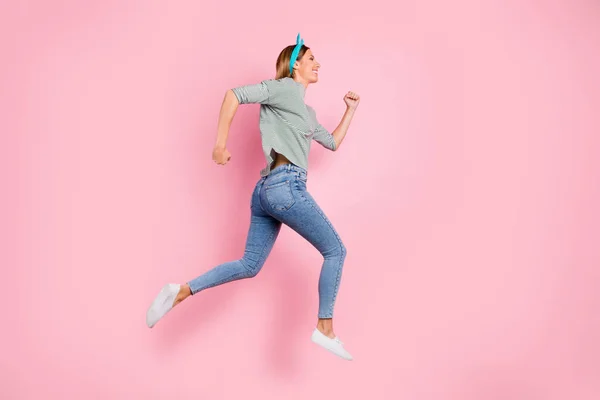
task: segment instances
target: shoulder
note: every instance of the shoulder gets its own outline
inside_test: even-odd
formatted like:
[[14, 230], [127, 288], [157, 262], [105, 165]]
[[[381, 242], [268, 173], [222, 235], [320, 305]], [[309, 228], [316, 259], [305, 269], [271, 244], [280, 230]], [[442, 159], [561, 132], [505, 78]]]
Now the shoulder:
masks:
[[271, 78], [263, 80], [261, 83], [265, 84], [272, 87], [282, 87], [289, 86], [293, 83], [293, 79], [288, 77], [284, 77], [284, 78], [277, 79]]
[[271, 95], [281, 95], [290, 92], [294, 90], [293, 79], [285, 77], [286, 78], [274, 79], [272, 78], [261, 81], [261, 85], [266, 88]]
[[292, 101], [294, 104], [298, 98], [299, 100], [299, 94], [298, 85], [293, 79], [288, 77], [277, 79], [268, 79], [263, 81], [264, 84], [273, 100], [279, 102], [288, 102]]

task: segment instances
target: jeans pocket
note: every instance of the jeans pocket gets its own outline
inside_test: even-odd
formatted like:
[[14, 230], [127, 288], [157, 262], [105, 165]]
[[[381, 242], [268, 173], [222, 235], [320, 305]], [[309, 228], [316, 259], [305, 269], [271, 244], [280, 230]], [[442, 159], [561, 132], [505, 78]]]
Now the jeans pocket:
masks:
[[289, 180], [281, 182], [265, 187], [265, 192], [266, 198], [271, 208], [278, 211], [286, 211], [294, 205], [295, 201], [290, 184]]

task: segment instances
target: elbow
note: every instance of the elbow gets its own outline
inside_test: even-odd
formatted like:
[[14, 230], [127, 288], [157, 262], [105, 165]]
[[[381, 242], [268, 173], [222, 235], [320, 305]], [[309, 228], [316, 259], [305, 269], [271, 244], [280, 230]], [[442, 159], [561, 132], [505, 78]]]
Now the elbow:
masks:
[[238, 98], [236, 94], [232, 89], [228, 89], [225, 94], [225, 100], [232, 103], [237, 104], [241, 104], [241, 102], [239, 98]]

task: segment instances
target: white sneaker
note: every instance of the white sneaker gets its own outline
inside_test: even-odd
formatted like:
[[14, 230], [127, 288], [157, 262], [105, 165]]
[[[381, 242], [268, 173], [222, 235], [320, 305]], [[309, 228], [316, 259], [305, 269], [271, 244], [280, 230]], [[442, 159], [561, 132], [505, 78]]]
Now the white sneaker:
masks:
[[327, 350], [347, 360], [353, 360], [353, 357], [345, 350], [343, 346], [343, 342], [337, 337], [332, 339], [325, 335], [316, 328], [315, 329], [311, 338], [313, 342], [321, 346]]
[[146, 319], [147, 326], [151, 328], [164, 316], [173, 308], [173, 303], [182, 286], [178, 284], [166, 284], [161, 290], [152, 303], [147, 312]]

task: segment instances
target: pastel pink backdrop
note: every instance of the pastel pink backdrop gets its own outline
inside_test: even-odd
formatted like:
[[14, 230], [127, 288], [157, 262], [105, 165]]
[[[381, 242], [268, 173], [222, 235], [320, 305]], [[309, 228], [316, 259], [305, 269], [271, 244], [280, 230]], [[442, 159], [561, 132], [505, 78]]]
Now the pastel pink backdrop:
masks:
[[[323, 3], [180, 1], [120, 1], [52, 1], [2, 3], [2, 212], [3, 220], [0, 397], [4, 399], [198, 399], [260, 398], [265, 399], [348, 398], [466, 400], [493, 399], [599, 399], [599, 208], [600, 8], [596, 2], [486, 1], [370, 1], [359, 5], [337, 0]], [[150, 331], [144, 321], [146, 308], [163, 283], [187, 281], [220, 263], [241, 257], [248, 227], [250, 194], [264, 162], [258, 135], [258, 106], [242, 106], [230, 132], [231, 163], [221, 168], [210, 160], [218, 112], [226, 89], [272, 77], [276, 55], [301, 32], [323, 66], [319, 83], [308, 90], [307, 99], [324, 125], [333, 130], [344, 110], [342, 96], [351, 89], [363, 98], [343, 146], [334, 154], [315, 145], [310, 156], [309, 188], [346, 242], [348, 255], [336, 309], [335, 327], [356, 360], [348, 364], [309, 342], [316, 319], [320, 254], [289, 228], [284, 228], [259, 277], [211, 289], [183, 304]]]

